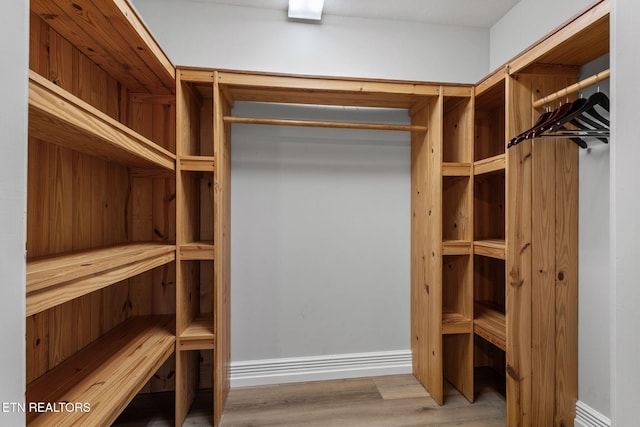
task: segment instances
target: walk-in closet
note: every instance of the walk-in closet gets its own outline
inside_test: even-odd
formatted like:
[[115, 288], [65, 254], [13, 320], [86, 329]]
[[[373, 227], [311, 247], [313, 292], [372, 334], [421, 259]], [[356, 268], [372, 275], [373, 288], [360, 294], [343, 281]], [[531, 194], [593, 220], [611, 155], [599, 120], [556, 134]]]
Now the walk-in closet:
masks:
[[[441, 82], [255, 70], [173, 63], [161, 44], [176, 48], [145, 5], [138, 10], [127, 0], [29, 0], [28, 130], [26, 188], [26, 244], [25, 343], [25, 417], [27, 426], [88, 426], [135, 425], [136, 412], [156, 414], [168, 425], [253, 425], [237, 414], [240, 407], [249, 412], [316, 395], [313, 405], [358, 396], [406, 403], [413, 423], [482, 422], [484, 409], [487, 425], [528, 426], [573, 426], [577, 417], [579, 350], [579, 186], [580, 156], [596, 146], [610, 146], [610, 95], [599, 88], [612, 75], [607, 63], [585, 76], [594, 60], [606, 58], [610, 50], [610, 1], [602, 0], [573, 12], [573, 17], [477, 82]], [[234, 209], [234, 131], [252, 126], [403, 134], [406, 151], [406, 254], [404, 279], [387, 285], [405, 289], [406, 349], [402, 352], [320, 359], [273, 360], [248, 396], [230, 398], [241, 378], [258, 378], [257, 370], [232, 359], [232, 297], [242, 284], [232, 264]], [[322, 371], [323, 367], [350, 373], [336, 382], [274, 386], [282, 395], [260, 393], [270, 377]], [[260, 103], [259, 111], [285, 111], [289, 108], [332, 108], [334, 120], [242, 115], [252, 103]], [[340, 119], [340, 111], [393, 110], [406, 117], [405, 123]], [[403, 367], [403, 375], [360, 378], [352, 372], [368, 367]], [[194, 47], [222, 51], [221, 43], [235, 43], [231, 35], [228, 40], [193, 40]], [[262, 417], [272, 425], [299, 425], [304, 409], [294, 419]], [[380, 222], [363, 233], [394, 233], [394, 226]], [[260, 313], [285, 310], [267, 300]], [[322, 269], [340, 268], [340, 264], [314, 259]], [[251, 215], [269, 215], [263, 202]], [[280, 254], [277, 239], [272, 240], [273, 254]], [[198, 2], [186, 2], [184, 7], [205, 7]], [[299, 253], [310, 241], [299, 238]], [[351, 309], [367, 304], [366, 294]], [[284, 232], [280, 223], [270, 235]], [[295, 308], [303, 321], [305, 307]], [[350, 244], [337, 238], [330, 245]], [[392, 417], [403, 419], [397, 406]], [[223, 5], [232, 16], [234, 5]]]

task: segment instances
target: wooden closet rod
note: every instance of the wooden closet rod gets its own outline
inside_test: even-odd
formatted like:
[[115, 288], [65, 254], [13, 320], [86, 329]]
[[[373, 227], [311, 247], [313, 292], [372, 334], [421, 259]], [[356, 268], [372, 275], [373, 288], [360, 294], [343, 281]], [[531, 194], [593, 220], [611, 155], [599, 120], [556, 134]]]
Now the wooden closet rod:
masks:
[[422, 132], [426, 132], [428, 128], [426, 126], [412, 125], [375, 124], [365, 123], [342, 122], [324, 121], [297, 120], [285, 119], [269, 119], [244, 117], [224, 116], [224, 121], [228, 123], [254, 124], [263, 125], [276, 125], [293, 126], [316, 127], [333, 128], [352, 129], [375, 130], [401, 131]]
[[581, 81], [542, 98], [533, 102], [533, 108], [539, 108], [553, 101], [561, 98], [573, 93], [577, 92], [581, 89], [593, 85], [610, 77], [610, 68], [587, 78]]

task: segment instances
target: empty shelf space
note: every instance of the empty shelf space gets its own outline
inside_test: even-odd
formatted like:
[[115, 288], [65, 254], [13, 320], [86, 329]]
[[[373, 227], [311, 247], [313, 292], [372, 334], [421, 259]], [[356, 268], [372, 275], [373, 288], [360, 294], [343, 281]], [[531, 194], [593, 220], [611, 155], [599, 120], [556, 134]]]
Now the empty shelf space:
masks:
[[179, 245], [180, 259], [183, 260], [214, 260], [215, 256], [215, 247], [212, 241], [205, 242], [196, 242], [185, 244]]
[[151, 35], [138, 15], [128, 1], [118, 0], [83, 1], [73, 2], [62, 0], [31, 0], [31, 10], [42, 18], [51, 27], [71, 43], [79, 48], [81, 52], [132, 91], [137, 92], [160, 94], [175, 94], [175, 68], [171, 62]]
[[188, 171], [215, 172], [215, 158], [212, 156], [180, 156], [178, 162], [182, 171]]
[[505, 260], [506, 258], [506, 245], [505, 240], [499, 239], [489, 239], [487, 240], [480, 240], [474, 242], [474, 254], [488, 257], [493, 258]]
[[27, 419], [29, 426], [76, 425], [110, 425], [131, 400], [175, 350], [174, 316], [145, 316], [132, 318], [124, 322], [27, 386], [27, 402], [38, 402], [58, 404], [60, 402], [78, 402], [90, 405], [90, 411], [36, 413], [28, 412]]
[[471, 163], [462, 163], [446, 162], [442, 164], [442, 176], [471, 176]]
[[210, 312], [209, 314], [203, 314], [195, 318], [179, 337], [179, 346], [181, 351], [213, 349], [215, 342], [214, 325], [213, 316]]
[[175, 259], [175, 245], [171, 245], [151, 243], [133, 243], [128, 244], [59, 255], [31, 260], [27, 262], [27, 276], [26, 315], [29, 316], [78, 297], [134, 276], [159, 266], [169, 263]]
[[442, 334], [456, 334], [469, 333], [473, 332], [473, 327], [471, 319], [462, 315], [462, 314], [454, 312], [443, 307], [442, 320]]
[[125, 126], [89, 104], [71, 94], [33, 71], [29, 71], [29, 134], [34, 137], [130, 167], [175, 169], [175, 155]]
[[489, 158], [477, 161], [474, 164], [474, 175], [481, 175], [505, 170], [506, 160], [506, 154], [501, 154]]
[[474, 333], [503, 350], [506, 350], [506, 332], [505, 313], [498, 308], [490, 303], [480, 302], [476, 302], [474, 306]]
[[442, 256], [451, 255], [470, 255], [472, 252], [472, 245], [470, 241], [462, 240], [446, 240], [442, 242]]

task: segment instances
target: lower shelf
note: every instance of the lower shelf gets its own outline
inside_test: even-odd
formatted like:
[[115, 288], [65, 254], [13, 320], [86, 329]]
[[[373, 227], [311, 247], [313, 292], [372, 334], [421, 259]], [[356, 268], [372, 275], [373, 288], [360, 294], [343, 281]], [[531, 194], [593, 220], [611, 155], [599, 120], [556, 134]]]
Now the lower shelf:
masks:
[[506, 348], [506, 331], [505, 314], [489, 303], [477, 302], [474, 306], [474, 332], [486, 340], [504, 351]]
[[442, 333], [446, 335], [447, 334], [454, 334], [471, 333], [473, 329], [472, 321], [468, 318], [459, 313], [453, 312], [443, 307], [442, 320]]
[[[38, 410], [42, 407], [42, 411], [29, 411], [27, 417], [28, 426], [110, 425], [145, 384], [167, 359], [173, 354], [175, 346], [174, 316], [141, 316], [127, 320], [76, 354], [31, 383], [27, 387], [27, 401], [28, 409], [35, 405]], [[54, 409], [58, 408], [58, 412], [46, 411], [46, 404], [51, 404]], [[80, 404], [80, 410], [63, 403]]]
[[209, 313], [198, 316], [184, 331], [179, 338], [179, 348], [181, 351], [200, 350], [214, 349], [215, 339], [213, 320], [213, 315]]

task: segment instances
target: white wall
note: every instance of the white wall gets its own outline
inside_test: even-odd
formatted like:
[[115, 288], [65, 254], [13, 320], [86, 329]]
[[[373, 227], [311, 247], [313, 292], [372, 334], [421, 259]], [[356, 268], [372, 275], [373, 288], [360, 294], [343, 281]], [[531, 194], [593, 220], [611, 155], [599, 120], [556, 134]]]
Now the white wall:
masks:
[[[232, 145], [232, 360], [236, 361], [399, 350], [409, 349], [410, 309], [410, 141], [407, 133], [242, 125], [234, 125]], [[405, 110], [345, 109], [238, 103], [233, 115], [267, 117], [310, 118], [321, 120], [354, 120], [408, 124], [409, 118]]]
[[574, 16], [594, 3], [594, 0], [521, 0], [499, 21], [490, 29], [490, 58], [489, 65], [491, 70], [498, 68], [529, 46]]
[[287, 21], [286, 11], [240, 7], [187, 0], [135, 0], [134, 3], [167, 53], [176, 64], [205, 67], [315, 75], [474, 83], [488, 72], [489, 33], [487, 29], [471, 27], [431, 25], [416, 22], [364, 19], [324, 15], [321, 25]]
[[612, 48], [613, 138], [611, 149], [611, 262], [612, 303], [611, 307], [612, 325], [611, 341], [612, 345], [612, 417], [615, 425], [621, 427], [638, 425], [637, 397], [640, 380], [640, 364], [637, 359], [640, 352], [640, 285], [640, 268], [638, 244], [640, 240], [640, 198], [638, 188], [640, 173], [638, 162], [640, 158], [640, 123], [637, 105], [640, 98], [640, 85], [636, 82], [640, 72], [640, 56], [638, 52], [640, 5], [636, 0], [612, 0]]
[[[610, 329], [608, 300], [610, 288], [608, 284], [610, 267], [609, 258], [609, 242], [610, 230], [609, 226], [610, 170], [610, 146], [599, 141], [589, 141], [589, 150], [580, 150], [579, 181], [579, 356], [578, 360], [579, 374], [579, 399], [605, 416], [610, 417], [610, 356], [609, 339]], [[581, 78], [585, 78], [605, 69], [609, 68], [609, 54], [581, 68]], [[585, 97], [599, 89], [602, 93], [610, 94], [609, 79], [580, 92]]]
[[[3, 84], [3, 94], [0, 106], [0, 127], [2, 134], [0, 165], [0, 227], [2, 234], [0, 241], [0, 270], [2, 274], [2, 283], [0, 287], [0, 334], [3, 348], [0, 352], [0, 403], [24, 402], [25, 382], [24, 378], [25, 366], [25, 252], [26, 230], [25, 216], [26, 206], [26, 158], [27, 136], [27, 81], [28, 59], [28, 1], [1, 1], [0, 6], [0, 51], [3, 57], [3, 66], [0, 72]], [[24, 414], [17, 412], [4, 412], [4, 405], [0, 410], [0, 425], [13, 426], [24, 425], [25, 419]]]

